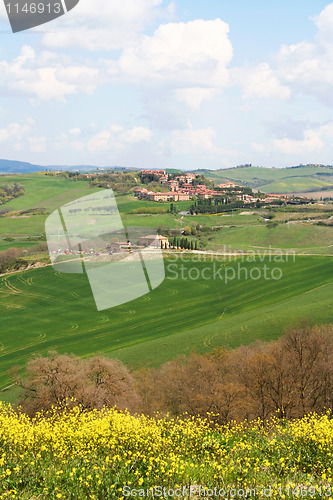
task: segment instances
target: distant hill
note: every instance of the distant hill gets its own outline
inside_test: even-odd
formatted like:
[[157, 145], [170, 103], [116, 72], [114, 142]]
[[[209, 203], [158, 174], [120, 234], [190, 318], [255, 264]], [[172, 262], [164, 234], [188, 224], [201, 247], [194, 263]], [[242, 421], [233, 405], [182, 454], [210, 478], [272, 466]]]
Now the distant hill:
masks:
[[18, 173], [22, 174], [50, 170], [66, 170], [73, 171], [71, 170], [88, 171], [110, 170], [123, 171], [134, 171], [139, 169], [135, 167], [126, 167], [114, 166], [100, 167], [92, 165], [76, 165], [72, 166], [68, 165], [50, 165], [44, 166], [36, 164], [32, 164], [28, 162], [16, 161], [14, 160], [0, 159], [0, 174], [9, 173]]
[[[304, 193], [314, 191], [325, 191], [333, 190], [333, 166], [329, 165], [317, 165], [309, 164], [292, 167], [278, 168], [270, 168], [247, 165], [232, 168], [215, 170], [201, 169], [193, 171], [202, 174], [217, 183], [222, 183], [230, 181], [244, 185], [268, 193]], [[17, 173], [22, 174], [50, 170], [61, 170], [93, 172], [106, 170], [123, 171], [135, 171], [140, 169], [136, 167], [110, 166], [100, 167], [92, 165], [50, 165], [44, 166], [33, 164], [26, 162], [0, 159], [0, 175], [6, 173]], [[180, 169], [171, 169], [165, 169], [169, 173], [181, 172]], [[185, 166], [183, 170], [188, 171]]]
[[229, 181], [242, 184], [269, 193], [289, 193], [319, 191], [333, 189], [333, 166], [313, 165], [308, 164], [293, 167], [277, 168], [270, 168], [251, 166], [244, 166], [226, 169], [212, 170], [203, 170], [197, 171], [217, 183], [223, 183]]
[[17, 161], [2, 159], [0, 159], [0, 173], [30, 173], [38, 171], [45, 171], [47, 168], [39, 165], [35, 165], [28, 162]]

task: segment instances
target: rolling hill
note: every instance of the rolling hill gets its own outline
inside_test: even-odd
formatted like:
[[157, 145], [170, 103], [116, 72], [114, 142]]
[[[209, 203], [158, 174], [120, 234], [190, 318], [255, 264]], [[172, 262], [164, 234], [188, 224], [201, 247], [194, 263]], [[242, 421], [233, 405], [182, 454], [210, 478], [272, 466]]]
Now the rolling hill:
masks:
[[[299, 193], [304, 192], [333, 190], [333, 166], [317, 165], [302, 165], [294, 167], [276, 168], [267, 168], [247, 165], [232, 168], [215, 170], [205, 170], [205, 169], [194, 171], [203, 175], [217, 183], [223, 183], [228, 181], [232, 181], [268, 193]], [[37, 165], [25, 162], [0, 159], [0, 176], [6, 173], [11, 174], [26, 174], [48, 170], [64, 170], [95, 171], [99, 167], [92, 165], [51, 165], [45, 166]], [[118, 171], [131, 171], [140, 170], [133, 167], [106, 166], [105, 169], [110, 169]], [[180, 172], [180, 170], [172, 169], [165, 169], [170, 173]], [[183, 170], [187, 170], [185, 164]]]
[[[150, 293], [128, 303], [99, 312], [96, 308], [86, 275], [56, 273], [51, 266], [0, 277], [0, 313], [2, 318], [0, 340], [0, 388], [9, 384], [8, 370], [18, 364], [22, 366], [32, 353], [45, 353], [49, 350], [73, 353], [84, 357], [99, 353], [122, 360], [132, 368], [158, 365], [180, 354], [193, 351], [206, 352], [219, 345], [227, 345], [233, 348], [259, 339], [267, 341], [277, 338], [287, 326], [306, 318], [314, 322], [332, 323], [333, 262], [330, 257], [299, 256], [277, 263], [271, 262], [268, 257], [255, 262], [219, 260], [198, 262], [196, 256], [176, 259], [174, 255], [166, 261], [166, 280]], [[262, 268], [265, 263], [270, 269], [280, 267], [282, 274], [281, 279], [246, 279], [246, 270]], [[239, 262], [243, 270], [240, 275], [226, 283], [220, 276], [225, 276], [228, 268], [237, 270]], [[221, 274], [207, 281], [207, 267], [212, 273], [218, 269]]]
[[238, 182], [243, 185], [268, 193], [291, 193], [317, 191], [319, 190], [332, 189], [333, 185], [333, 166], [315, 165], [301, 165], [296, 167], [276, 168], [268, 168], [252, 166], [248, 166], [217, 170], [215, 171], [209, 170], [200, 172], [212, 180], [217, 183], [223, 183], [229, 181]]

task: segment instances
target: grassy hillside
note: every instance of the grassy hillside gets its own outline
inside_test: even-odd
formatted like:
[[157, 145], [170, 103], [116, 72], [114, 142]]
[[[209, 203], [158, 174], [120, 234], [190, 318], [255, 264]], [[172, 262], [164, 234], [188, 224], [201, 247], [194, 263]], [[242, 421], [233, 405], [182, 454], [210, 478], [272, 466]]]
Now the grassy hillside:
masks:
[[87, 195], [97, 190], [89, 188], [89, 183], [82, 181], [70, 181], [61, 177], [52, 177], [48, 176], [43, 173], [35, 173], [33, 174], [6, 176], [0, 176], [0, 184], [17, 182], [23, 185], [25, 189], [25, 194], [19, 198], [17, 198], [6, 204], [6, 207], [15, 210], [29, 209], [39, 207], [51, 211], [66, 203], [67, 203], [81, 196]]
[[[42, 208], [46, 210], [46, 213], [42, 215], [26, 215], [10, 217], [1, 217], [0, 222], [0, 251], [13, 246], [20, 248], [25, 248], [37, 243], [30, 243], [26, 238], [40, 236], [45, 232], [45, 221], [49, 213], [67, 203], [77, 198], [87, 195], [97, 190], [89, 188], [89, 183], [82, 181], [71, 181], [64, 178], [47, 176], [43, 173], [32, 173], [32, 174], [0, 176], [0, 186], [7, 183], [11, 184], [17, 182], [23, 185], [25, 190], [24, 195], [0, 206], [0, 208], [4, 208], [14, 211], [22, 211], [37, 208]], [[14, 237], [15, 241], [9, 244], [4, 239], [7, 237]]]
[[269, 225], [260, 223], [255, 225], [245, 224], [234, 227], [224, 228], [217, 232], [213, 233], [206, 238], [210, 249], [217, 251], [227, 245], [227, 249], [236, 250], [240, 249], [244, 251], [248, 249], [262, 250], [270, 247], [280, 249], [295, 249], [296, 253], [313, 254], [322, 254], [333, 255], [333, 228], [330, 226], [327, 227], [314, 225], [309, 223], [292, 221], [290, 224], [282, 224], [271, 229]]
[[205, 172], [205, 176], [213, 180], [217, 183], [222, 183], [228, 181], [232, 181], [247, 185], [265, 192], [273, 192], [277, 193], [294, 192], [317, 190], [321, 188], [333, 185], [333, 167], [317, 166], [301, 166], [292, 168], [274, 168], [254, 167], [234, 168]]
[[[228, 344], [234, 346], [259, 338], [269, 340], [277, 337], [289, 323], [307, 317], [315, 322], [332, 322], [333, 262], [330, 257], [297, 257], [295, 261], [275, 263], [266, 258], [264, 262], [241, 262], [249, 274], [254, 266], [263, 269], [265, 262], [270, 269], [280, 267], [284, 276], [279, 280], [269, 279], [248, 279], [245, 270], [227, 283], [219, 277], [207, 280], [200, 273], [208, 266], [210, 274], [217, 269], [223, 274], [232, 268], [237, 272], [238, 262], [196, 262], [198, 256], [187, 261], [166, 262], [167, 276], [163, 284], [149, 294], [121, 306], [100, 312], [96, 310], [86, 275], [58, 274], [50, 267], [4, 276], [0, 280], [0, 311], [2, 320], [0, 342], [0, 386], [5, 386], [8, 382], [7, 370], [16, 364], [23, 364], [32, 352], [44, 353], [51, 349], [87, 356], [99, 353], [117, 357], [127, 362], [133, 367], [160, 363], [182, 352], [209, 350], [214, 345]], [[196, 268], [192, 272], [200, 274], [196, 281], [186, 276], [191, 268]], [[175, 280], [175, 272], [180, 273]]]
[[[60, 177], [47, 176], [43, 173], [36, 173], [32, 174], [0, 176], [0, 186], [3, 184], [17, 182], [23, 185], [25, 189], [25, 194], [19, 198], [13, 200], [0, 207], [12, 210], [26, 210], [34, 208], [44, 208], [48, 213], [44, 215], [1, 217], [0, 242], [0, 250], [9, 247], [2, 239], [6, 237], [13, 237], [18, 239], [11, 246], [23, 246], [20, 242], [24, 237], [40, 235], [44, 232], [45, 221], [49, 213], [67, 203], [83, 196], [96, 192], [99, 188], [90, 188], [88, 182], [82, 181], [73, 181]], [[170, 207], [170, 203], [160, 204], [150, 201], [139, 201], [131, 195], [117, 196], [117, 202], [120, 213], [124, 215], [122, 220], [126, 221], [125, 214], [130, 214], [134, 209], [145, 207], [159, 207], [167, 211]], [[154, 218], [155, 227], [163, 226], [180, 227], [181, 216], [177, 217], [175, 221], [172, 215], [162, 214]], [[178, 202], [173, 205], [179, 210], [187, 210], [193, 202]], [[133, 225], [145, 225], [147, 221], [142, 224], [143, 216], [132, 215]]]

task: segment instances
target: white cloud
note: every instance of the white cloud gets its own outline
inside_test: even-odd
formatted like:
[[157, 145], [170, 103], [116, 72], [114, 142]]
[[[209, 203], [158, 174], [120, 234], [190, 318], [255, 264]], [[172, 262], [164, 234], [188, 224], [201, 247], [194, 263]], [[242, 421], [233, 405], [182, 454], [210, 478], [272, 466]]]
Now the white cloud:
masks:
[[[280, 136], [266, 144], [254, 142], [251, 143], [252, 150], [258, 153], [262, 153], [264, 152], [271, 155], [277, 153], [281, 155], [295, 155], [304, 158], [304, 155], [323, 153], [331, 145], [333, 138], [333, 122], [328, 122], [324, 124], [319, 124], [315, 126], [311, 126], [305, 122], [302, 130], [297, 130], [297, 134], [292, 134], [292, 131], [286, 131], [285, 137], [281, 137], [281, 125], [279, 123], [274, 132], [274, 127], [271, 127], [271, 132]], [[297, 124], [297, 128], [301, 126], [302, 122], [294, 122]]]
[[173, 93], [177, 100], [185, 103], [190, 108], [194, 110], [199, 110], [203, 101], [211, 99], [215, 97], [219, 93], [219, 89], [209, 89], [197, 87], [192, 88], [176, 89]]
[[22, 124], [18, 123], [12, 123], [7, 126], [7, 127], [0, 129], [0, 141], [1, 143], [10, 141], [15, 140], [16, 142], [21, 140], [24, 135], [28, 132], [29, 132], [31, 128], [29, 123]]
[[81, 129], [79, 128], [73, 128], [69, 130], [69, 134], [72, 135], [76, 136], [81, 135]]
[[133, 144], [141, 142], [148, 142], [151, 140], [152, 136], [152, 132], [150, 129], [143, 127], [134, 127], [133, 129], [120, 131], [119, 136], [120, 141], [129, 144]]
[[319, 132], [315, 130], [308, 130], [304, 132], [304, 137], [302, 140], [288, 139], [290, 138], [277, 139], [273, 141], [273, 146], [274, 150], [280, 153], [287, 154], [300, 154], [312, 152], [321, 149], [324, 145]]
[[227, 67], [232, 58], [232, 46], [228, 38], [229, 26], [220, 19], [206, 21], [199, 19], [185, 23], [170, 23], [160, 26], [152, 36], [143, 36], [139, 44], [125, 48], [118, 61], [105, 61], [110, 76], [132, 84], [143, 84], [147, 87], [159, 85], [166, 93], [169, 89], [177, 99], [185, 102], [196, 109], [203, 100], [214, 96], [219, 89], [228, 85], [229, 81], [229, 73]]
[[57, 136], [55, 141], [53, 141], [52, 146], [55, 150], [61, 150], [66, 149], [70, 151], [72, 150], [77, 151], [82, 151], [85, 149], [85, 145], [83, 141], [76, 139], [81, 133], [81, 129], [77, 128], [74, 128], [70, 130], [69, 129], [69, 133], [62, 133], [58, 136]]
[[164, 150], [169, 149], [176, 153], [185, 154], [205, 153], [218, 154], [222, 151], [213, 143], [216, 138], [216, 131], [211, 127], [203, 129], [194, 129], [190, 123], [189, 128], [184, 130], [173, 130], [169, 139], [162, 141], [160, 145]]
[[[198, 110], [202, 102], [217, 95], [221, 89], [229, 85], [229, 71], [227, 67], [232, 58], [232, 46], [228, 37], [229, 26], [220, 19], [206, 21], [199, 19], [195, 21], [163, 24], [150, 36], [138, 34], [148, 17], [152, 17], [154, 9], [162, 4], [162, 0], [126, 0], [120, 4], [97, 0], [98, 5], [88, 4], [81, 0], [79, 4], [83, 3], [82, 12], [86, 17], [91, 9], [99, 10], [98, 18], [104, 23], [108, 33], [113, 31], [105, 20], [114, 16], [121, 23], [128, 22], [130, 27], [136, 26], [135, 37], [128, 40], [117, 60], [113, 59], [86, 60], [74, 64], [68, 54], [46, 51], [36, 52], [30, 45], [24, 45], [18, 57], [10, 61], [0, 59], [0, 91], [7, 94], [27, 96], [43, 100], [57, 99], [64, 101], [69, 96], [81, 93], [92, 94], [97, 86], [103, 83], [124, 83], [138, 87], [147, 94], [152, 89], [165, 100], [170, 97], [185, 104], [193, 109]], [[75, 48], [75, 43], [61, 42], [64, 32], [48, 33], [45, 37], [56, 37], [52, 48], [59, 49], [67, 47]], [[88, 43], [84, 27], [80, 26], [80, 43]], [[118, 34], [116, 38], [120, 47], [124, 46], [124, 39]], [[71, 12], [75, 12], [76, 8], [61, 19], [70, 19], [66, 22], [71, 23]], [[73, 32], [69, 27], [66, 38]]]
[[78, 5], [66, 15], [52, 22], [53, 30], [43, 36], [43, 44], [51, 49], [80, 48], [91, 51], [116, 50], [135, 43], [139, 34], [147, 23], [151, 21], [157, 16], [169, 17], [173, 15], [173, 3], [162, 8], [163, 0], [127, 0], [117, 1], [95, 0], [80, 0]]
[[331, 3], [317, 16], [313, 20], [318, 29], [314, 41], [304, 40], [292, 45], [282, 45], [279, 51], [274, 57], [271, 65], [266, 62], [250, 67], [239, 67], [231, 70], [232, 83], [242, 88], [244, 98], [250, 99], [254, 98], [263, 99], [285, 100], [290, 97], [292, 93], [313, 95], [324, 104], [332, 106], [333, 102], [332, 86], [333, 82], [333, 3]]
[[332, 4], [327, 5], [319, 15], [314, 17], [313, 20], [318, 28], [317, 39], [319, 43], [333, 45], [333, 35], [332, 31], [333, 21], [333, 2]]
[[332, 86], [333, 82], [333, 3], [330, 3], [318, 16], [313, 19], [318, 29], [314, 42], [302, 41], [297, 44], [287, 46], [283, 45], [276, 57], [277, 68], [275, 73], [279, 80], [291, 86], [294, 91], [316, 96], [322, 103], [332, 106], [333, 104]]
[[262, 63], [254, 67], [248, 67], [238, 68], [231, 71], [233, 82], [242, 87], [243, 97], [247, 99], [255, 98], [284, 100], [289, 98], [291, 93], [288, 86], [281, 84], [268, 63]]
[[43, 136], [39, 137], [32, 137], [28, 139], [29, 148], [31, 152], [40, 153], [45, 152], [46, 150], [46, 138]]
[[0, 141], [3, 145], [3, 147], [12, 148], [16, 150], [28, 149], [32, 152], [38, 153], [46, 151], [46, 137], [35, 135], [34, 125], [35, 121], [29, 118], [22, 123], [15, 122], [10, 124], [6, 127], [0, 129]]
[[66, 96], [76, 94], [80, 92], [89, 93], [93, 92], [99, 80], [99, 73], [97, 69], [92, 68], [82, 65], [72, 65], [61, 60], [57, 62], [51, 53], [44, 53], [37, 57], [36, 53], [32, 47], [24, 45], [19, 56], [10, 62], [4, 61], [0, 61], [0, 88], [4, 93], [24, 95], [44, 100], [55, 98], [56, 99], [64, 100]]
[[303, 137], [299, 139], [282, 138], [273, 140], [270, 149], [283, 154], [298, 154], [300, 155], [314, 152], [318, 152], [324, 149], [333, 139], [333, 122], [329, 122], [325, 124], [317, 126], [318, 127], [306, 128], [303, 132]]
[[251, 143], [251, 148], [256, 152], [264, 152], [266, 148], [266, 146], [262, 144], [254, 142]]
[[152, 138], [152, 132], [150, 129], [143, 127], [134, 127], [131, 129], [126, 129], [120, 125], [111, 125], [108, 129], [99, 132], [89, 139], [87, 146], [89, 152], [94, 153], [110, 151], [118, 151], [124, 149], [126, 146], [131, 145], [150, 142]]
[[85, 148], [85, 146], [83, 142], [81, 141], [71, 141], [70, 144], [73, 149], [77, 151], [83, 151]]

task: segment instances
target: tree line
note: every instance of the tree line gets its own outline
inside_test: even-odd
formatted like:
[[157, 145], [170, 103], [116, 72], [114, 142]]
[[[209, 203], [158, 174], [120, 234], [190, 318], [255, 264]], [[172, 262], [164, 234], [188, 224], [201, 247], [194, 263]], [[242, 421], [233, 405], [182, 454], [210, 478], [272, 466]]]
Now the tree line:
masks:
[[7, 184], [0, 186], [0, 205], [1, 205], [13, 199], [23, 195], [25, 191], [24, 192], [24, 187], [20, 184], [16, 182], [13, 185], [9, 184]]
[[234, 421], [238, 422], [260, 418], [264, 423], [272, 416], [286, 419], [299, 418], [311, 412], [321, 413], [333, 408], [333, 325], [313, 326], [304, 324], [290, 329], [276, 341], [265, 343], [259, 341], [233, 350], [220, 347], [207, 354], [194, 353], [170, 361], [157, 368], [145, 369], [131, 373], [120, 361], [96, 357], [87, 360], [63, 354], [51, 353], [45, 357], [34, 357], [28, 362], [25, 378], [15, 377], [23, 392], [19, 403], [24, 411], [31, 415], [59, 404], [66, 398], [72, 406], [79, 404], [88, 409], [114, 406], [134, 412], [139, 411], [152, 416], [158, 411], [162, 414], [200, 416], [222, 424]]

